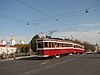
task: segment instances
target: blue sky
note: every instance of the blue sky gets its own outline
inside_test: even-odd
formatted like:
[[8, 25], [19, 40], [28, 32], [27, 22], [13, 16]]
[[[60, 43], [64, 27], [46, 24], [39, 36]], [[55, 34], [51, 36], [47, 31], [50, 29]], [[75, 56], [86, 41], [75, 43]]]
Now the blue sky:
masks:
[[[18, 41], [21, 37], [24, 38], [25, 42], [28, 43], [34, 35], [38, 33], [39, 32], [44, 32], [45, 35], [48, 31], [54, 30], [58, 30], [57, 33], [63, 32], [79, 32], [83, 33], [84, 32], [89, 32], [93, 31], [96, 32], [95, 34], [98, 32], [100, 31], [100, 0], [0, 0], [0, 39], [1, 39], [3, 35], [8, 42], [10, 38], [13, 34], [14, 35], [17, 41], [18, 43]], [[98, 36], [95, 42], [100, 42], [98, 38], [100, 37], [100, 34], [96, 35]], [[56, 37], [60, 37], [54, 33], [53, 36]], [[88, 13], [85, 13], [85, 10], [88, 10]], [[65, 37], [65, 34], [59, 34], [63, 36], [64, 35]], [[27, 26], [27, 21], [30, 24], [28, 25]], [[94, 34], [88, 34], [93, 36]], [[73, 35], [74, 37], [73, 33], [72, 34], [70, 33], [70, 35]], [[83, 39], [82, 36], [81, 39]], [[91, 39], [90, 42], [92, 41]], [[22, 2], [24, 3], [21, 3]]]

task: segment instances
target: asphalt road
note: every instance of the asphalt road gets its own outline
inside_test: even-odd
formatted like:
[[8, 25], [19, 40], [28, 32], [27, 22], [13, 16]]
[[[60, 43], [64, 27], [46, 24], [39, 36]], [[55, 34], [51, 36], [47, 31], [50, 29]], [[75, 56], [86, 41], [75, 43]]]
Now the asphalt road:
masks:
[[17, 60], [10, 60], [4, 61], [0, 61], [0, 75], [100, 75], [100, 55], [98, 54], [82, 54], [82, 55], [66, 56], [64, 56], [58, 59], [45, 59], [35, 58], [37, 57], [33, 58], [29, 58]]

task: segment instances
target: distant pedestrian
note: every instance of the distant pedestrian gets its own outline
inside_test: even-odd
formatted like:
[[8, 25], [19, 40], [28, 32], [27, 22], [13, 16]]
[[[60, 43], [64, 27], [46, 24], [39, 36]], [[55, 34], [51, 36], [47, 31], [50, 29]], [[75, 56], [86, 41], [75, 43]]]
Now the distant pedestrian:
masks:
[[14, 61], [16, 57], [15, 56], [15, 52], [13, 55]]

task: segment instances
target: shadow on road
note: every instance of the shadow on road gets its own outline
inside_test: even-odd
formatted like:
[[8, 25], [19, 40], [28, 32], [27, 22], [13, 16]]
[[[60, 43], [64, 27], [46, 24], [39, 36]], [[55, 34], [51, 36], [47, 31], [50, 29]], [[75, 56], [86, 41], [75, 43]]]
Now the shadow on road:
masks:
[[50, 57], [46, 58], [40, 57], [30, 57], [26, 58], [21, 58], [16, 60], [43, 60], [52, 59]]

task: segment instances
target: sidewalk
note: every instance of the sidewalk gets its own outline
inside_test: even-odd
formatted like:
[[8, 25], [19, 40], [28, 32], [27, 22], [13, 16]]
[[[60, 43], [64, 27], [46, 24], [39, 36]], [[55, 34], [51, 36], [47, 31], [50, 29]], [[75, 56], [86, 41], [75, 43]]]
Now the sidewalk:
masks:
[[16, 60], [26, 58], [36, 57], [38, 55], [30, 55], [32, 56], [27, 56], [15, 57], [15, 59], [13, 58], [1, 59], [0, 60], [1, 61], [13, 60]]

